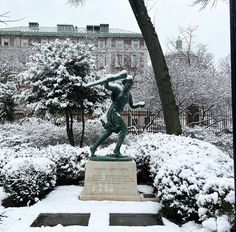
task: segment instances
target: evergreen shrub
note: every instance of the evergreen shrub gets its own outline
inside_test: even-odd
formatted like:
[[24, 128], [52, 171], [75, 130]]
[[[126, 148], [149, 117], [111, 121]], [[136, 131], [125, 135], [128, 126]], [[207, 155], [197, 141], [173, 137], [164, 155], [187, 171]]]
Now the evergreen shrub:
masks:
[[2, 171], [3, 181], [4, 185], [3, 185], [5, 192], [10, 195], [3, 203], [4, 206], [19, 206], [30, 205], [36, 202], [47, 194], [51, 190], [55, 187], [56, 183], [56, 167], [55, 163], [45, 158], [32, 158], [29, 157], [25, 158], [17, 158], [13, 159], [7, 164], [3, 167]]
[[57, 184], [59, 185], [72, 184], [76, 184], [76, 185], [80, 184], [84, 181], [85, 173], [85, 165], [87, 158], [88, 160], [89, 152], [89, 147], [80, 148], [76, 148], [69, 145], [63, 145], [51, 146], [47, 147], [44, 151], [45, 153], [45, 157], [51, 160], [56, 164], [57, 174]]

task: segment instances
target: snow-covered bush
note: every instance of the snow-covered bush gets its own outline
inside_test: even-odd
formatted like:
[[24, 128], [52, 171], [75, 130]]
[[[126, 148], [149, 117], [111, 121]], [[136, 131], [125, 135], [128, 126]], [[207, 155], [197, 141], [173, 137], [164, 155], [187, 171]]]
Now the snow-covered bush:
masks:
[[183, 132], [183, 135], [186, 136], [208, 142], [214, 145], [218, 148], [224, 152], [227, 152], [232, 158], [233, 156], [233, 138], [232, 131], [225, 129], [219, 132], [219, 131], [213, 128], [209, 128], [196, 126], [197, 127], [191, 128], [187, 127]]
[[[57, 184], [61, 185], [62, 184], [80, 184], [84, 179], [85, 163], [88, 158], [89, 152], [89, 147], [79, 148], [75, 148], [70, 145], [64, 144], [65, 145], [50, 146], [41, 149], [29, 147], [15, 147], [11, 149], [4, 149], [0, 151], [0, 169], [3, 169], [4, 166], [16, 158], [28, 158], [26, 157], [37, 159], [41, 157], [51, 160], [55, 164], [56, 168]], [[0, 185], [3, 185], [5, 180], [2, 173], [0, 171]]]
[[154, 178], [154, 185], [157, 190], [158, 196], [163, 205], [162, 210], [164, 214], [182, 222], [189, 221], [193, 219], [197, 221], [204, 221], [210, 218], [225, 215], [233, 216], [233, 192], [234, 188], [233, 183], [233, 163], [230, 157], [219, 150], [214, 146], [208, 143], [188, 138], [164, 135], [158, 135], [153, 137], [147, 136], [142, 139], [143, 142], [152, 141], [149, 146], [152, 144], [152, 151], [150, 162], [151, 172]]
[[62, 144], [67, 142], [67, 138], [64, 127], [59, 127], [50, 122], [44, 121], [38, 118], [26, 118], [19, 123], [7, 123], [1, 126], [0, 131], [0, 148], [6, 148], [6, 147], [15, 149], [15, 147], [44, 147], [50, 145]]
[[[142, 167], [147, 170], [147, 176], [150, 171], [153, 179], [153, 184], [157, 191], [158, 197], [163, 206], [162, 211], [165, 216], [171, 219], [182, 223], [193, 220], [203, 222], [212, 218], [216, 220], [224, 215], [224, 218], [227, 218], [228, 223], [232, 221], [234, 196], [233, 175], [233, 159], [209, 143], [189, 138], [178, 136], [173, 136], [162, 134], [144, 134], [139, 136], [129, 137], [126, 146], [123, 146], [122, 152], [135, 158], [137, 162], [138, 169], [142, 170]], [[102, 153], [101, 149], [98, 153]]]
[[[31, 148], [23, 146], [16, 146], [13, 148], [2, 148], [0, 151], [0, 170], [2, 170], [4, 166], [12, 160], [16, 158], [21, 158], [32, 157], [33, 155], [36, 157], [41, 157], [39, 149], [35, 148]], [[0, 186], [2, 186], [4, 182], [3, 174], [4, 173], [0, 171]]]
[[3, 176], [4, 182], [4, 188], [5, 192], [9, 194], [9, 198], [5, 202], [5, 206], [14, 206], [29, 205], [36, 202], [46, 194], [46, 193], [54, 188], [56, 183], [56, 168], [55, 163], [45, 158], [31, 158], [17, 158], [13, 159], [7, 164], [3, 168], [1, 172]]
[[[7, 147], [15, 149], [17, 147], [35, 147], [42, 148], [51, 145], [63, 144], [68, 143], [68, 139], [66, 133], [65, 126], [57, 126], [51, 122], [41, 120], [37, 118], [28, 118], [21, 121], [20, 124], [16, 123], [6, 123], [0, 127], [0, 148], [3, 149]], [[99, 119], [95, 119], [91, 120], [87, 120], [85, 124], [85, 131], [84, 146], [91, 146], [102, 132], [104, 129]], [[74, 134], [75, 144], [78, 146], [81, 132], [81, 123], [74, 122]], [[115, 141], [117, 135], [113, 135], [107, 139], [105, 144], [109, 144]]]
[[82, 183], [80, 182], [84, 180], [85, 170], [85, 165], [87, 158], [88, 160], [89, 153], [89, 149], [88, 147], [82, 148], [76, 148], [69, 145], [59, 145], [57, 146], [50, 146], [43, 151], [45, 156], [49, 159], [55, 162], [57, 170], [57, 184], [61, 185], [64, 184], [77, 184]]
[[[8, 149], [2, 149], [1, 153], [0, 154], [0, 170], [2, 170], [5, 165], [6, 165], [8, 161], [7, 157], [6, 153], [7, 154]], [[0, 186], [4, 185], [3, 184], [3, 177], [1, 171], [0, 173]]]

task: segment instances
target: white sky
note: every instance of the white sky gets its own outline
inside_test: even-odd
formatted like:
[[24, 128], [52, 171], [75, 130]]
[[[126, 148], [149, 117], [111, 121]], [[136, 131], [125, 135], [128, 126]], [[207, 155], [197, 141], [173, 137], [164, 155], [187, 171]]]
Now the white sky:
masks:
[[[76, 8], [67, 4], [67, 0], [0, 0], [0, 13], [11, 11], [8, 15], [14, 18], [24, 18], [23, 20], [16, 22], [0, 25], [0, 27], [23, 26], [27, 26], [29, 22], [39, 22], [40, 26], [55, 26], [58, 24], [72, 24], [79, 27], [84, 27], [89, 24], [109, 23], [110, 27], [130, 30], [136, 32], [140, 32], [130, 6], [127, 0], [88, 0], [84, 6]], [[229, 7], [227, 3], [219, 1], [216, 7], [212, 8], [208, 8], [199, 12], [199, 6], [191, 7], [191, 0], [148, 0], [149, 7], [153, 6], [150, 14], [154, 22], [164, 51], [166, 50], [167, 39], [176, 39], [178, 36], [178, 28], [183, 27], [199, 25], [196, 39], [197, 41], [208, 45], [209, 51], [213, 53], [217, 59], [225, 56], [229, 54], [230, 45], [229, 30]]]

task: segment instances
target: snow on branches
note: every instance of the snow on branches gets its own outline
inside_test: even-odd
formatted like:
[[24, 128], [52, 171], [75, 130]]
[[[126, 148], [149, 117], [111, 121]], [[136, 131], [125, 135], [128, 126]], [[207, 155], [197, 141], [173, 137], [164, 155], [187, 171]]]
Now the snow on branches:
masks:
[[[97, 102], [102, 102], [105, 97], [106, 97], [103, 89], [100, 85], [93, 88], [84, 88], [85, 84], [97, 80], [99, 76], [95, 69], [95, 57], [93, 53], [94, 47], [91, 45], [87, 45], [75, 44], [67, 38], [65, 41], [56, 40], [45, 44], [36, 44], [34, 48], [35, 52], [30, 58], [30, 61], [27, 65], [28, 69], [20, 75], [28, 84], [31, 88], [24, 93], [25, 100], [30, 103], [35, 103], [35, 112], [48, 112], [52, 114], [60, 113], [66, 115], [68, 137], [71, 145], [74, 145], [74, 140], [72, 127], [73, 125], [73, 113], [76, 112], [81, 114], [81, 119], [84, 123], [84, 113], [92, 113]], [[83, 142], [81, 141], [81, 147]]]
[[16, 84], [13, 79], [12, 77], [14, 76], [13, 74], [12, 67], [8, 64], [4, 62], [1, 62], [0, 65], [0, 122], [4, 122], [5, 120], [12, 121], [13, 121], [14, 117], [14, 112], [16, 103], [15, 102], [15, 96], [17, 92]]
[[[74, 44], [69, 39], [62, 41], [56, 40], [52, 42], [44, 44], [37, 44], [34, 48], [35, 54], [30, 57], [30, 62], [26, 64], [29, 69], [21, 74], [22, 78], [31, 85], [31, 89], [26, 92], [26, 98], [28, 102], [37, 102], [35, 110], [48, 110], [53, 113], [56, 110], [62, 110], [67, 108], [76, 109], [81, 108], [83, 101], [83, 107], [90, 108], [99, 97], [103, 96], [103, 92], [98, 89], [87, 89], [83, 88], [83, 84], [96, 80], [95, 65], [95, 58], [93, 54], [93, 45], [86, 45]], [[98, 95], [95, 98], [94, 95]]]

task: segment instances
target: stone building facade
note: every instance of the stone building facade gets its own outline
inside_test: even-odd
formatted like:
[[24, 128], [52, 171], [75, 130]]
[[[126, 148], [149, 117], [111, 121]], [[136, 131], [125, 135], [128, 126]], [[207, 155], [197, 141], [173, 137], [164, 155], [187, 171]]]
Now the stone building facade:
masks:
[[110, 28], [109, 24], [91, 25], [86, 26], [86, 28], [81, 28], [66, 24], [58, 24], [57, 27], [42, 27], [36, 22], [30, 22], [28, 26], [4, 28], [0, 28], [0, 59], [7, 60], [15, 66], [22, 68], [27, 60], [27, 58], [32, 51], [32, 47], [34, 43], [45, 43], [56, 39], [63, 40], [69, 38], [76, 43], [93, 43], [96, 47], [96, 60], [98, 68], [102, 68], [107, 67], [108, 71], [112, 73], [115, 73], [125, 69], [131, 74], [137, 73], [141, 76], [143, 76], [148, 62], [148, 53], [142, 34], [118, 29]]

